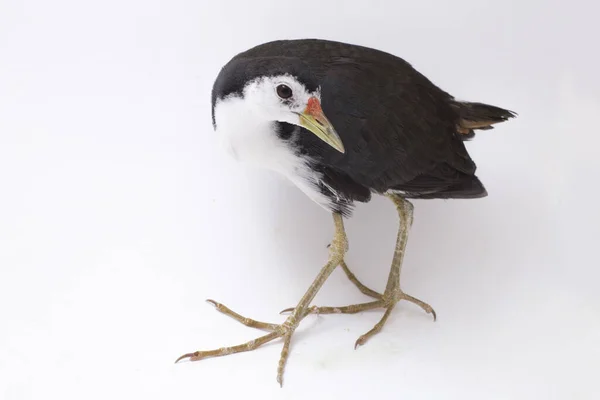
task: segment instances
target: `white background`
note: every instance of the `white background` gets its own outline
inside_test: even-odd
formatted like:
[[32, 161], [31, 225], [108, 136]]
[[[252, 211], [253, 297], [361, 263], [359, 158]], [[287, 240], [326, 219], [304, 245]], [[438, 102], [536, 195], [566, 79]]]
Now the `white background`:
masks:
[[[600, 269], [597, 249], [600, 221], [597, 202], [600, 99], [597, 5], [590, 1], [345, 1], [251, 1], [207, 2], [183, 0], [1, 1], [0, 14], [0, 399], [16, 399], [337, 398], [430, 399], [598, 399], [600, 368]], [[330, 216], [289, 184], [269, 172], [244, 168], [221, 151], [210, 122], [210, 89], [220, 67], [236, 53], [266, 40], [316, 36], [376, 47], [405, 58], [436, 83], [459, 98], [486, 102], [516, 110], [520, 118], [478, 135], [468, 146], [490, 195], [481, 201], [418, 201], [402, 277], [404, 290], [434, 305], [439, 317], [436, 323], [410, 303], [400, 303], [381, 334], [355, 352], [353, 342], [380, 318], [381, 312], [306, 318], [294, 340], [282, 390], [275, 381], [280, 342], [250, 353], [192, 363], [172, 364], [180, 353], [235, 344], [262, 334], [218, 314], [203, 299], [213, 298], [250, 317], [282, 323], [278, 311], [297, 302], [323, 264], [333, 230]], [[347, 226], [351, 248], [347, 261], [364, 283], [381, 290], [385, 285], [398, 222], [392, 205], [380, 198], [359, 207]], [[314, 301], [320, 305], [341, 305], [365, 300], [337, 270]]]

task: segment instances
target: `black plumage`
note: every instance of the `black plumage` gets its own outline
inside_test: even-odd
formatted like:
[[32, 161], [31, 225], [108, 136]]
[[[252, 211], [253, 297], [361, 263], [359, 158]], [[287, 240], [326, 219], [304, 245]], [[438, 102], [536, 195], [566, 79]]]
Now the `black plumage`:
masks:
[[334, 211], [349, 215], [353, 201], [368, 202], [372, 192], [398, 191], [406, 198], [436, 199], [483, 197], [488, 193], [475, 174], [476, 166], [465, 148], [464, 141], [473, 138], [475, 129], [490, 129], [492, 124], [506, 120], [515, 115], [511, 111], [480, 103], [461, 102], [438, 87], [401, 58], [385, 52], [351, 44], [314, 39], [276, 41], [260, 45], [237, 55], [222, 69], [215, 83], [212, 94], [214, 123], [214, 107], [216, 100], [234, 93], [240, 95], [245, 83], [257, 77], [292, 74], [311, 91], [320, 88], [323, 111], [335, 128], [347, 150], [342, 154], [312, 134], [292, 135], [294, 129], [305, 129], [285, 123], [278, 123], [279, 138], [292, 141], [300, 153], [310, 156], [312, 169], [322, 172], [324, 179], [319, 188], [336, 205]]

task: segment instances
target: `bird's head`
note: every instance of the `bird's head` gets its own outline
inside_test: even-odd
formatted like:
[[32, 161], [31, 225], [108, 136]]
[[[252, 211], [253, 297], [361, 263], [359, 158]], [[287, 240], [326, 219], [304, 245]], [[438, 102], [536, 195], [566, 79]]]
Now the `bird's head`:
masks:
[[216, 127], [215, 108], [220, 102], [231, 100], [241, 102], [246, 110], [255, 117], [267, 122], [284, 122], [302, 127], [341, 153], [345, 152], [342, 141], [323, 111], [321, 104], [321, 93], [313, 78], [305, 71], [295, 74], [297, 69], [295, 64], [289, 63], [286, 71], [286, 63], [279, 62], [274, 65], [262, 63], [257, 65], [250, 63], [244, 63], [245, 68], [239, 68], [239, 64], [232, 68], [224, 68], [218, 78], [213, 89], [213, 121]]

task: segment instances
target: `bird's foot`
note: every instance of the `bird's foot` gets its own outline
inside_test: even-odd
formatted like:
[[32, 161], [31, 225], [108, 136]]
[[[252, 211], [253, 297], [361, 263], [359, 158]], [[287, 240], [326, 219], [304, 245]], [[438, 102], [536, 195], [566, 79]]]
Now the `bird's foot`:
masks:
[[288, 317], [283, 324], [275, 324], [262, 322], [241, 316], [222, 304], [212, 300], [206, 300], [211, 304], [220, 312], [232, 318], [246, 326], [270, 332], [269, 333], [239, 345], [203, 351], [197, 351], [180, 356], [175, 362], [178, 362], [185, 359], [196, 361], [207, 358], [223, 356], [236, 353], [250, 351], [255, 349], [277, 338], [283, 338], [283, 347], [279, 361], [277, 375], [277, 380], [282, 386], [284, 369], [288, 358], [291, 338], [301, 319], [312, 310], [299, 317], [294, 313]]
[[[415, 304], [421, 308], [426, 312], [433, 315], [434, 321], [436, 320], [436, 314], [433, 308], [428, 304], [399, 290], [389, 295], [381, 295], [380, 299], [370, 302], [338, 307], [318, 307], [314, 306], [307, 309], [307, 314], [353, 314], [369, 310], [380, 308], [385, 308], [384, 314], [380, 321], [369, 331], [359, 337], [355, 343], [355, 348], [364, 344], [373, 336], [381, 331], [393, 309], [400, 300], [405, 300]], [[294, 308], [289, 308], [282, 311], [282, 313], [290, 312]]]
[[291, 340], [292, 336], [302, 319], [312, 311], [308, 306], [328, 277], [343, 260], [344, 255], [348, 249], [348, 245], [343, 225], [342, 215], [334, 212], [335, 235], [330, 248], [329, 259], [292, 312], [283, 324], [275, 324], [258, 321], [241, 316], [225, 306], [212, 300], [208, 300], [220, 312], [231, 317], [246, 326], [268, 331], [269, 333], [248, 342], [234, 346], [205, 351], [199, 351], [185, 354], [178, 358], [176, 362], [185, 359], [189, 359], [193, 361], [253, 350], [277, 338], [283, 338], [283, 346], [278, 365], [277, 380], [282, 386], [284, 369], [288, 358]]

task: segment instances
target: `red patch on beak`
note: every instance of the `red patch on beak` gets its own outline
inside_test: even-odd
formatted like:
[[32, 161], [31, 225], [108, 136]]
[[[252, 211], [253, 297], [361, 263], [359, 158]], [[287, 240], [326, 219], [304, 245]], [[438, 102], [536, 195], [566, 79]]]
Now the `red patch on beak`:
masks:
[[308, 101], [307, 106], [304, 113], [315, 116], [321, 114], [322, 114], [322, 109], [319, 100], [315, 97], [310, 97]]

